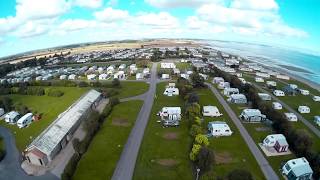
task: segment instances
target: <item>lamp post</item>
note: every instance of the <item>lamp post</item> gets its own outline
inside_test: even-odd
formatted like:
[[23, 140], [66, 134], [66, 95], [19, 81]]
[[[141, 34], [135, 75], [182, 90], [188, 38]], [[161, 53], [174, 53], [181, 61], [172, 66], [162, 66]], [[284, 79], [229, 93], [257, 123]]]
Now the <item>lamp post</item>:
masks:
[[197, 173], [196, 180], [198, 180], [199, 176], [200, 168], [198, 168], [196, 169]]

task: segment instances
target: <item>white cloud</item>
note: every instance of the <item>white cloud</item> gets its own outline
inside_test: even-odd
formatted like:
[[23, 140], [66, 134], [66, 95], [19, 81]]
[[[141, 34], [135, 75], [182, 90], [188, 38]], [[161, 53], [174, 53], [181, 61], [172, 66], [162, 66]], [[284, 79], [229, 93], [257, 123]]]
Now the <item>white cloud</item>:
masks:
[[186, 23], [188, 27], [188, 28], [193, 29], [203, 29], [208, 27], [209, 25], [209, 23], [207, 21], [201, 20], [197, 17], [195, 16], [191, 16], [187, 18]]
[[54, 22], [56, 20], [32, 20], [34, 21], [29, 21], [20, 26], [18, 30], [12, 33], [14, 35], [21, 38], [27, 38], [42, 35], [46, 33], [50, 30], [50, 24]]
[[97, 26], [97, 24], [96, 22], [91, 20], [75, 19], [69, 19], [67, 20], [66, 20], [59, 25], [58, 30], [67, 31], [74, 31], [83, 29], [90, 28]]
[[154, 28], [166, 29], [167, 28], [177, 28], [179, 25], [179, 21], [177, 18], [166, 12], [162, 12], [158, 13], [141, 13], [134, 18], [133, 20], [142, 25], [150, 26]]
[[118, 4], [118, 0], [109, 0], [108, 5], [111, 6], [116, 6]]
[[146, 0], [144, 1], [152, 6], [159, 8], [171, 8], [188, 7], [192, 7], [190, 8], [198, 7], [204, 4], [211, 3], [215, 3], [222, 2], [222, 0]]
[[124, 20], [129, 17], [129, 15], [128, 11], [122, 10], [114, 9], [110, 7], [107, 8], [101, 11], [99, 11], [95, 13], [94, 14], [97, 20], [105, 22], [111, 22]]
[[87, 8], [94, 9], [101, 7], [103, 4], [103, 0], [75, 0], [71, 3], [74, 5]]
[[239, 9], [254, 10], [277, 10], [279, 8], [277, 2], [276, 4], [275, 0], [233, 0], [231, 3], [230, 7]]

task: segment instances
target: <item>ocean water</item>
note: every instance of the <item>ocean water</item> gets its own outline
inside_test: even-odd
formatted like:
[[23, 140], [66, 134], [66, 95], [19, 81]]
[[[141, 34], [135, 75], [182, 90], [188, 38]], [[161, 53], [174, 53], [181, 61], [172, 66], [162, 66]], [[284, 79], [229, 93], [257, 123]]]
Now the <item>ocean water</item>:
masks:
[[[275, 66], [278, 68], [283, 68], [290, 71], [290, 72], [307, 79], [320, 85], [320, 56], [309, 54], [282, 48], [256, 44], [236, 42], [220, 41], [206, 41], [206, 43], [215, 48], [219, 50], [246, 57], [251, 60], [257, 62], [262, 63], [268, 66]], [[286, 68], [286, 66], [296, 67], [294, 68]]]

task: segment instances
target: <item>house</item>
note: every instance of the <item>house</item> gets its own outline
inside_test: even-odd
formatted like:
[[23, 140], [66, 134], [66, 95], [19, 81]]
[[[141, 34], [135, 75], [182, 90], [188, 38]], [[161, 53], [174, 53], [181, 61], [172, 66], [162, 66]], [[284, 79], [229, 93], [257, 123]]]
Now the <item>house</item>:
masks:
[[274, 90], [273, 93], [275, 96], [280, 97], [286, 96], [285, 95], [284, 91], [280, 90]]
[[260, 83], [264, 82], [264, 79], [260, 77], [255, 77], [255, 82], [262, 82]]
[[260, 122], [266, 120], [266, 116], [262, 114], [260, 110], [258, 109], [244, 109], [239, 117], [243, 120], [250, 122]]
[[309, 164], [309, 163], [305, 157], [300, 157], [302, 158], [293, 159], [288, 161], [282, 166], [281, 170], [283, 175], [285, 175], [288, 180], [311, 180], [312, 178], [313, 171]]
[[88, 76], [87, 74], [87, 79], [90, 80], [95, 80], [97, 75], [95, 74], [89, 74]]
[[170, 77], [170, 75], [168, 74], [162, 74], [161, 78], [164, 79], [169, 79]]
[[292, 113], [284, 113], [284, 115], [285, 115], [287, 120], [293, 122], [297, 122], [298, 120], [298, 118], [296, 114]]
[[178, 126], [180, 122], [181, 118], [181, 108], [179, 107], [163, 107], [161, 111], [156, 115], [159, 115], [161, 118], [162, 122], [164, 126]]
[[320, 126], [320, 116], [315, 116], [314, 118], [314, 122], [319, 126]]
[[164, 92], [163, 94], [168, 96], [179, 95], [179, 89], [174, 87], [167, 87]]
[[226, 122], [218, 121], [212, 121], [214, 122], [209, 122], [208, 125], [208, 132], [210, 136], [218, 137], [221, 136], [231, 136], [233, 132], [232, 132], [230, 128]]
[[284, 87], [283, 90], [287, 95], [294, 96], [296, 95], [296, 89], [292, 87], [295, 87], [293, 86], [288, 85]]
[[0, 118], [5, 112], [3, 108], [2, 108], [0, 108]]
[[277, 102], [273, 102], [272, 105], [273, 109], [277, 110], [281, 110], [283, 108], [281, 103]]
[[229, 102], [237, 104], [245, 104], [247, 103], [247, 99], [245, 95], [243, 94], [232, 94], [228, 100]]
[[215, 106], [203, 106], [203, 110], [202, 112], [203, 116], [216, 117], [217, 117], [224, 115], [220, 113], [218, 108]]
[[28, 113], [26, 114], [20, 118], [17, 122], [17, 126], [20, 128], [26, 127], [27, 126], [32, 123], [33, 119], [33, 115], [32, 113]]
[[218, 88], [221, 89], [230, 88], [230, 83], [228, 82], [221, 82], [218, 84]]
[[266, 101], [270, 101], [271, 100], [271, 96], [269, 94], [265, 93], [258, 93], [258, 95], [262, 100]]
[[266, 81], [266, 83], [269, 88], [272, 87], [276, 87], [277, 85], [278, 84], [274, 81]]
[[161, 63], [161, 68], [166, 69], [172, 69], [176, 68], [176, 65], [173, 63]]
[[225, 88], [223, 92], [225, 92], [223, 94], [228, 97], [233, 94], [239, 94], [239, 89], [237, 88]]
[[307, 106], [299, 106], [298, 109], [299, 112], [302, 113], [310, 113], [310, 108]]
[[99, 80], [107, 80], [109, 77], [109, 75], [104, 73], [99, 75]]
[[26, 161], [34, 165], [41, 166], [47, 166], [58, 154], [68, 143], [71, 140], [74, 133], [78, 128], [82, 120], [86, 119], [88, 114], [89, 113], [98, 106], [101, 99], [101, 93], [94, 90], [90, 90], [89, 92], [84, 95], [78, 100], [69, 107], [66, 111], [61, 113], [40, 135], [34, 139], [32, 143], [25, 149], [24, 154]]
[[299, 92], [303, 95], [309, 95], [310, 94], [309, 90], [299, 89]]
[[313, 101], [318, 102], [320, 102], [320, 96], [313, 96]]
[[75, 80], [76, 79], [76, 75], [74, 74], [72, 74], [68, 76], [68, 80]]
[[20, 114], [19, 113], [15, 111], [12, 111], [8, 113], [4, 116], [5, 122], [12, 124], [15, 124], [19, 118], [20, 116]]
[[214, 77], [212, 83], [217, 84], [221, 83], [219, 82], [224, 82], [224, 79], [221, 77]]
[[137, 73], [136, 76], [136, 80], [142, 80], [144, 77], [145, 76], [141, 73]]
[[289, 146], [284, 135], [282, 134], [273, 134], [269, 135], [264, 139], [262, 144], [268, 151], [273, 152], [275, 149], [278, 153], [287, 152], [288, 150], [288, 148]]

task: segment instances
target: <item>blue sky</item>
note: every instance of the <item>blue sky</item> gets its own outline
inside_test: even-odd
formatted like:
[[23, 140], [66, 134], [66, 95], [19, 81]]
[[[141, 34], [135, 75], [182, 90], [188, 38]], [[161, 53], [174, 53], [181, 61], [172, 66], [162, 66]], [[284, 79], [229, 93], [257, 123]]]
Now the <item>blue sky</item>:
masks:
[[0, 2], [0, 57], [27, 51], [75, 43], [113, 40], [151, 38], [199, 38], [251, 42], [289, 47], [320, 53], [320, 26], [319, 22], [320, 16], [320, 1], [316, 0], [108, 0], [8, 0]]

